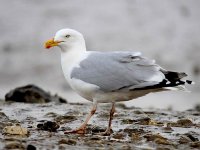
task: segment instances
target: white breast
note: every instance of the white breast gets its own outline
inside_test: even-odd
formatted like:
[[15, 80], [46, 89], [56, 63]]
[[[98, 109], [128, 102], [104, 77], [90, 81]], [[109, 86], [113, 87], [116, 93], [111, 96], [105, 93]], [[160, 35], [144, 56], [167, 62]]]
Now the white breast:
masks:
[[70, 76], [73, 69], [73, 68], [77, 67], [81, 67], [79, 65], [81, 61], [87, 58], [90, 53], [89, 52], [79, 53], [78, 55], [74, 53], [70, 53], [70, 52], [66, 54], [67, 55], [63, 54], [61, 56], [61, 64], [64, 75], [67, 81], [73, 90], [74, 90], [81, 96], [87, 99], [88, 100], [92, 101], [94, 95], [99, 88], [98, 86], [88, 83], [85, 82], [78, 79], [72, 78]]

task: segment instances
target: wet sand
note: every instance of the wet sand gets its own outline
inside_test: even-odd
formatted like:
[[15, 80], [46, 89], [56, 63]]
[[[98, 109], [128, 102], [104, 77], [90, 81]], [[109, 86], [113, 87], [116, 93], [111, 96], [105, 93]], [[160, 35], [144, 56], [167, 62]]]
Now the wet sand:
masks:
[[[100, 104], [96, 113], [88, 125], [86, 134], [84, 135], [71, 134], [65, 135], [63, 131], [73, 129], [79, 126], [85, 118], [91, 107], [91, 103], [78, 104], [53, 102], [37, 104], [10, 102], [6, 102], [2, 100], [0, 103], [0, 127], [1, 131], [0, 138], [0, 149], [11, 149], [15, 148], [22, 149], [29, 149], [33, 148], [42, 149], [196, 149], [200, 149], [200, 111], [196, 109], [185, 111], [178, 111], [151, 109], [144, 109], [132, 107], [128, 108], [122, 104], [117, 104], [116, 111], [113, 122], [113, 133], [109, 136], [102, 136], [101, 134], [106, 128], [108, 121], [110, 105], [106, 104]], [[11, 126], [15, 127], [20, 125], [20, 128], [28, 131], [27, 135], [23, 132], [19, 135], [9, 134], [5, 129]]]

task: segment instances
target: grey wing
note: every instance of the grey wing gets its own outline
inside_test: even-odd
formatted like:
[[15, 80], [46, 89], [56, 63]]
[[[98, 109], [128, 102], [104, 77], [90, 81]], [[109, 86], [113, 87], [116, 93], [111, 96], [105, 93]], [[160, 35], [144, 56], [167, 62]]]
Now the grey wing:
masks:
[[137, 52], [110, 52], [106, 53], [100, 52], [92, 52], [88, 57], [81, 62], [79, 67], [73, 69], [71, 74], [71, 78], [75, 78], [91, 84], [97, 85], [101, 90], [106, 91], [129, 90], [137, 88], [143, 88], [147, 86], [151, 86], [159, 83], [165, 78], [163, 73], [160, 70], [160, 66], [156, 65], [154, 60], [150, 60], [141, 56], [141, 54]]

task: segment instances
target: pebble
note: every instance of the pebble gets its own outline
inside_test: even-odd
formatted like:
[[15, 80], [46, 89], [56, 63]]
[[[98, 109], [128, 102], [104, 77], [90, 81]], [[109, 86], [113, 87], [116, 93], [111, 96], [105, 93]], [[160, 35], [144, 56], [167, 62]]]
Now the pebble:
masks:
[[169, 142], [167, 138], [164, 137], [159, 134], [149, 134], [151, 133], [144, 135], [144, 138], [146, 138], [148, 142], [149, 141], [153, 141], [158, 144], [170, 145], [173, 144]]
[[60, 126], [55, 122], [49, 121], [47, 121], [43, 123], [39, 123], [37, 126], [38, 129], [47, 131], [56, 132], [57, 130]]
[[140, 135], [146, 133], [143, 129], [135, 128], [126, 128], [123, 130], [124, 132], [129, 134], [129, 136], [132, 136], [132, 132], [133, 133]]
[[189, 132], [189, 133], [184, 134], [190, 139], [190, 140], [194, 142], [199, 141], [199, 139], [193, 135], [191, 135], [193, 134]]
[[58, 116], [54, 119], [57, 123], [62, 124], [68, 123], [73, 121], [78, 119], [77, 118], [76, 116], [66, 115], [62, 115], [64, 116]]
[[192, 121], [188, 119], [181, 119], [176, 122], [170, 123], [172, 127], [182, 127], [186, 128], [190, 127], [194, 125]]
[[28, 129], [26, 128], [24, 128], [19, 125], [14, 125], [16, 126], [6, 126], [3, 130], [3, 134], [10, 135], [20, 135], [25, 136], [23, 135], [28, 135]]
[[36, 150], [37, 148], [33, 145], [29, 144], [26, 149], [27, 150]]
[[75, 145], [77, 144], [77, 141], [72, 139], [62, 139], [57, 143], [62, 144]]
[[191, 142], [191, 139], [186, 136], [184, 136], [184, 135], [180, 137], [179, 142], [181, 144], [185, 144]]
[[5, 148], [6, 149], [13, 149], [24, 150], [25, 149], [24, 145], [19, 142], [13, 141], [14, 142], [10, 142], [6, 143]]
[[124, 139], [126, 135], [123, 133], [115, 133], [112, 137], [116, 139]]
[[131, 138], [134, 142], [135, 141], [141, 140], [141, 139], [140, 135], [136, 133], [132, 133]]
[[200, 149], [200, 141], [198, 141], [190, 143], [190, 145], [191, 147]]

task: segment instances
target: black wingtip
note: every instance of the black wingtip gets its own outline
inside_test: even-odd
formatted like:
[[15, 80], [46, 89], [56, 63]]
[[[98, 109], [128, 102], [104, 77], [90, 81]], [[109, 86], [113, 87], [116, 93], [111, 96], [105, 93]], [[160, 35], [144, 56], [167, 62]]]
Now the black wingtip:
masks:
[[194, 82], [190, 80], [186, 80], [186, 83], [191, 84], [196, 84]]

